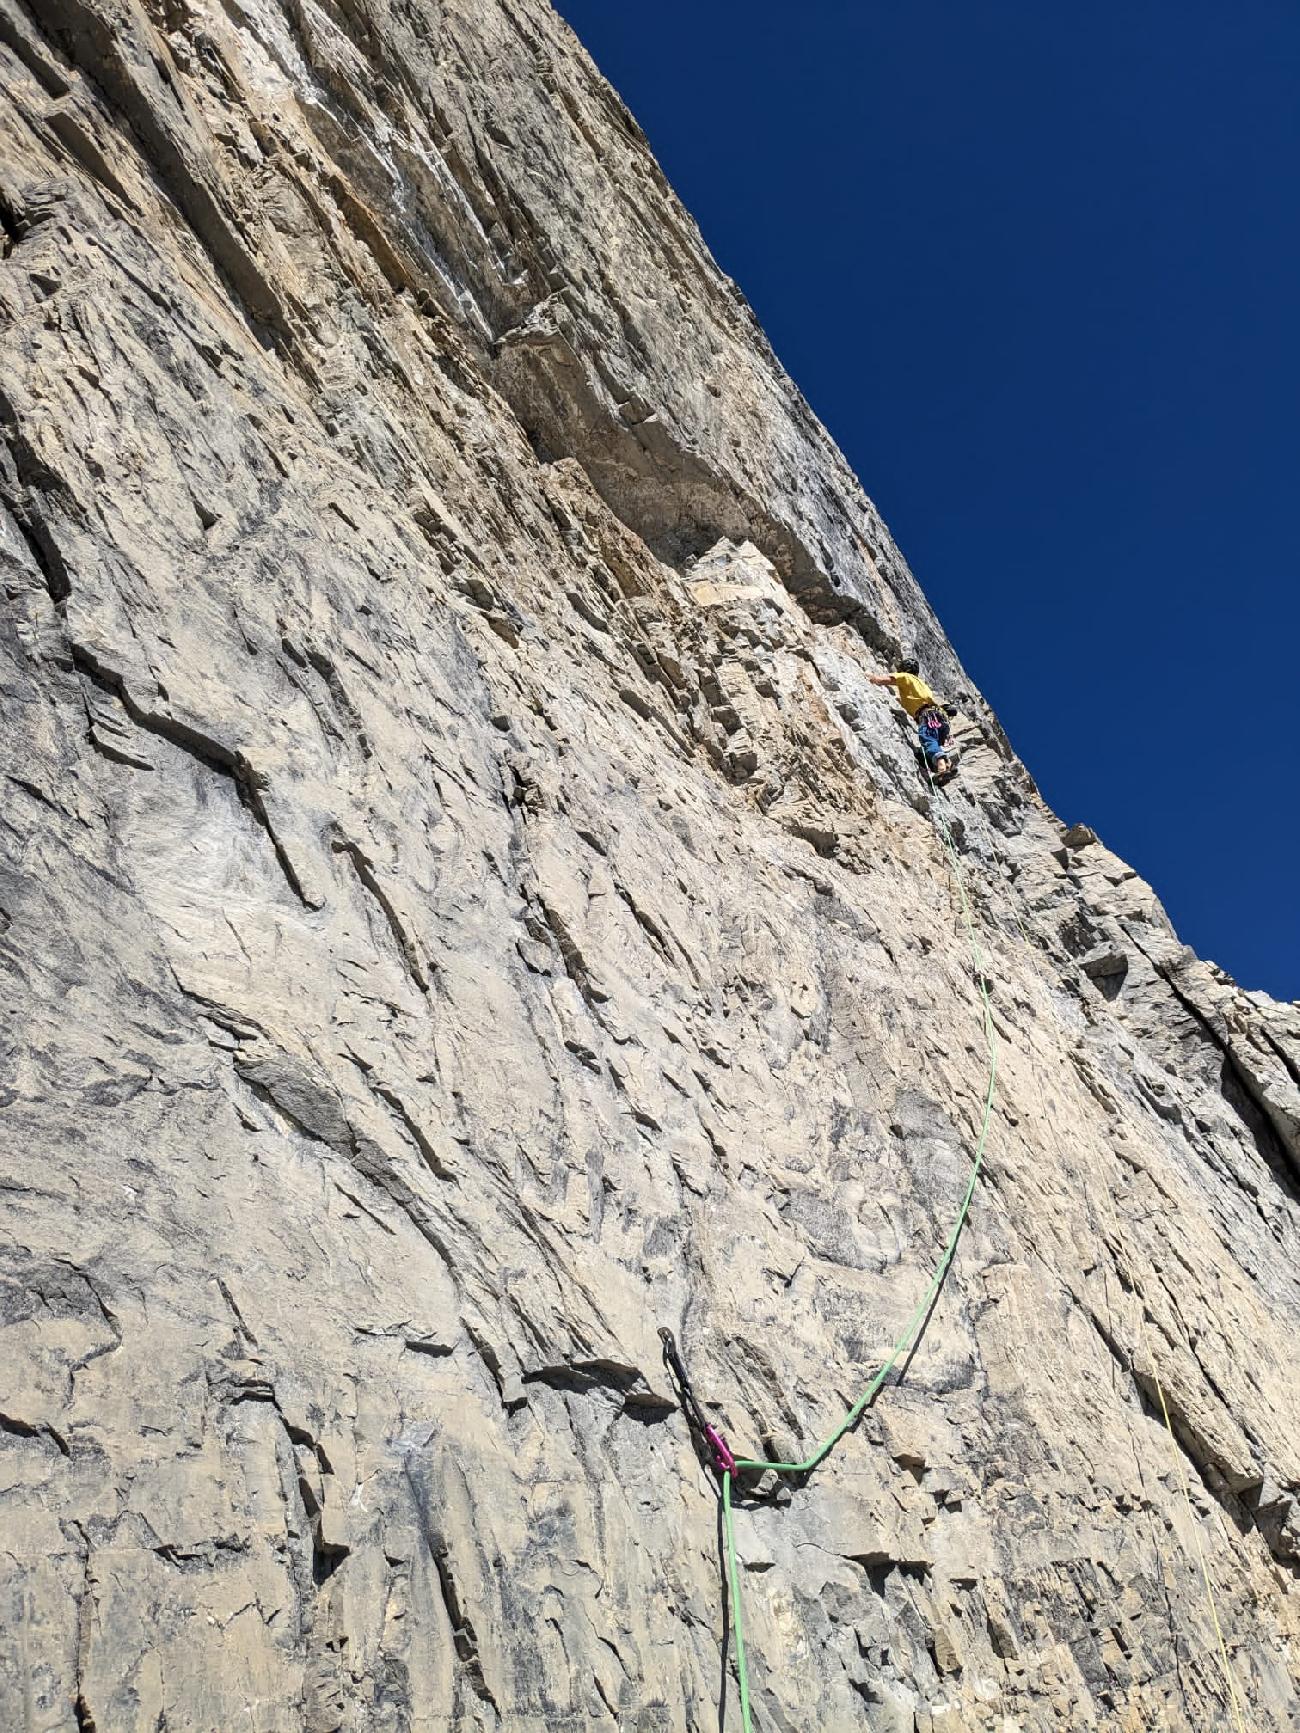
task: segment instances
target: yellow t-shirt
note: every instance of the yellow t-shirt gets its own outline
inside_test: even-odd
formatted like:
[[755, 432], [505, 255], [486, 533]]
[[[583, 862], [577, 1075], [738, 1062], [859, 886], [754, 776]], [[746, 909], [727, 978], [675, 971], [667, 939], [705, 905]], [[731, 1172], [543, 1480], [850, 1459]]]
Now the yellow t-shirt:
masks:
[[936, 703], [933, 692], [926, 683], [917, 676], [906, 673], [895, 673], [893, 677], [900, 701], [910, 717], [914, 717], [925, 708]]

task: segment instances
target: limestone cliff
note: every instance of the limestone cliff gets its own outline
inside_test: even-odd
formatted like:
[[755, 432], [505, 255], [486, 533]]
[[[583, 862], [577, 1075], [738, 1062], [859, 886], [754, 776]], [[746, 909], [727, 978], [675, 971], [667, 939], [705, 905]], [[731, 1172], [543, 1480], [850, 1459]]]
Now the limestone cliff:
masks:
[[[736, 1513], [757, 1728], [878, 1730], [1298, 1728], [1300, 1599], [1300, 1012], [1240, 989], [1180, 947], [1154, 894], [1088, 831], [1056, 821], [968, 680], [879, 518], [669, 190], [633, 120], [542, 0], [0, 0], [0, 967], [0, 1295], [0, 1724], [29, 1733], [431, 1733], [440, 1729], [736, 1729], [735, 1676], [724, 1668], [715, 1491], [660, 1358], [659, 1326], [675, 1331], [711, 1415], [743, 1449], [806, 1450], [865, 1385], [929, 1280], [966, 1182], [986, 1077], [978, 998], [937, 813], [948, 815], [972, 897], [1002, 1058], [986, 1177], [923, 1340], [856, 1430], [807, 1484], [749, 1483]], [[962, 779], [933, 801], [890, 702], [866, 678], [904, 651], [961, 707]], [[1241, 1703], [1235, 1716], [1205, 1588], [1209, 1577]]]

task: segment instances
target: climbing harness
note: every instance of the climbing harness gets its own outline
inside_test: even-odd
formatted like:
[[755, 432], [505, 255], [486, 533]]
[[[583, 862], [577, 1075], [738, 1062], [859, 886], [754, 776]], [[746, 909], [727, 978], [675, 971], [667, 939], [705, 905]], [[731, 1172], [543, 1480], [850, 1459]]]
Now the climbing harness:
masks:
[[936, 703], [923, 708], [914, 719], [918, 728], [935, 734], [941, 738], [946, 736], [949, 730], [949, 722], [946, 712]]
[[[738, 1473], [770, 1471], [788, 1475], [809, 1473], [821, 1463], [870, 1406], [901, 1357], [914, 1345], [954, 1258], [984, 1162], [997, 1074], [997, 1049], [988, 982], [958, 854], [946, 819], [938, 810], [938, 825], [953, 865], [964, 923], [982, 1003], [982, 1019], [989, 1066], [982, 1116], [969, 1178], [956, 1221], [929, 1283], [900, 1336], [865, 1390], [836, 1426], [803, 1461], [786, 1462], [736, 1456], [721, 1433], [705, 1419], [670, 1331], [660, 1329], [665, 1358], [678, 1380], [687, 1414], [707, 1449], [711, 1464], [721, 1481], [721, 1502], [732, 1628], [734, 1632], [741, 1713], [742, 1733], [752, 1733], [738, 1562], [732, 1512], [733, 1481]], [[937, 795], [938, 786], [926, 765], [931, 788]]]

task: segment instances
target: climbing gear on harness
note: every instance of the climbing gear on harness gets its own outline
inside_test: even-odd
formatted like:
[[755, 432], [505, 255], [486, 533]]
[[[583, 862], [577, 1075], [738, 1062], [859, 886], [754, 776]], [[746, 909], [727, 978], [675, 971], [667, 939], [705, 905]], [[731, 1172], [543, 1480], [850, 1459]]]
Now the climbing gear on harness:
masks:
[[[953, 1261], [984, 1163], [997, 1075], [997, 1045], [991, 1008], [989, 984], [957, 850], [947, 821], [940, 809], [937, 814], [939, 829], [951, 859], [982, 1006], [983, 1029], [989, 1065], [982, 1117], [969, 1177], [957, 1219], [926, 1290], [888, 1356], [864, 1392], [829, 1435], [801, 1462], [782, 1462], [734, 1456], [721, 1435], [704, 1420], [670, 1331], [660, 1328], [665, 1358], [677, 1377], [690, 1421], [710, 1446], [712, 1464], [721, 1481], [721, 1498], [732, 1628], [735, 1632], [742, 1733], [753, 1733], [745, 1652], [738, 1561], [732, 1514], [732, 1486], [737, 1472], [771, 1471], [783, 1474], [807, 1474], [818, 1466], [869, 1407], [900, 1358], [915, 1344]], [[931, 787], [936, 794], [939, 786], [926, 765]]]

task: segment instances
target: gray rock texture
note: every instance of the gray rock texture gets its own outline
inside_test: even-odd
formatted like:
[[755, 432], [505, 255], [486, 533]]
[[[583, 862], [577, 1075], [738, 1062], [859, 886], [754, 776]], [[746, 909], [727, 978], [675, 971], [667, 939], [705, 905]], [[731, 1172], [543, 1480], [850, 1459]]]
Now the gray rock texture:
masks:
[[[431, 1733], [444, 1729], [736, 1729], [735, 1676], [723, 1664], [716, 1494], [660, 1359], [659, 1326], [675, 1331], [711, 1416], [744, 1451], [806, 1451], [863, 1388], [926, 1286], [966, 1185], [986, 1078], [979, 995], [937, 812], [953, 826], [992, 992], [1001, 1066], [985, 1180], [924, 1339], [854, 1433], [805, 1485], [748, 1483], [736, 1512], [756, 1727], [922, 1733], [1300, 1727], [1300, 1274], [1300, 1012], [1248, 992], [1180, 947], [1154, 893], [1086, 828], [1056, 821], [968, 680], [883, 524], [675, 200], [629, 114], [541, 0], [0, 0], [0, 1195], [0, 1725], [30, 1733]], [[960, 706], [961, 779], [932, 800], [890, 699], [866, 679], [904, 651]], [[1236, 1719], [1205, 1588], [1209, 1578], [1240, 1703]]]

